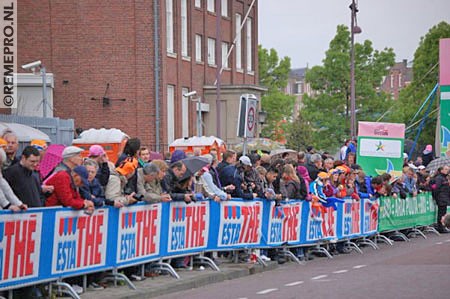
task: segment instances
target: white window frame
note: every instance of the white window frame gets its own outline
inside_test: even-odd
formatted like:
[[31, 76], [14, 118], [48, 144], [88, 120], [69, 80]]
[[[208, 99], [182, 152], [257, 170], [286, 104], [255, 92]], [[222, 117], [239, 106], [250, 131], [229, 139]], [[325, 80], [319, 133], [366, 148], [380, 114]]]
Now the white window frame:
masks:
[[173, 85], [167, 85], [167, 140], [168, 144], [171, 144], [175, 139], [175, 86]]
[[221, 15], [224, 17], [228, 17], [228, 0], [221, 0]]
[[207, 11], [212, 12], [210, 13], [215, 13], [215, 0], [207, 0]]
[[182, 137], [189, 137], [189, 107], [190, 99], [189, 97], [185, 97], [184, 94], [188, 94], [189, 90], [188, 88], [182, 88], [182, 96], [181, 111], [182, 133]]
[[252, 43], [252, 18], [248, 17], [246, 23], [246, 48], [247, 68], [247, 72], [249, 73], [253, 72], [253, 62]]
[[229, 65], [228, 60], [230, 59], [227, 59], [227, 55], [229, 48], [229, 44], [226, 42], [222, 42], [221, 48], [222, 52], [222, 67], [225, 69], [229, 69]]
[[166, 0], [166, 48], [168, 53], [174, 53], [174, 36], [173, 15], [173, 0]]
[[185, 57], [189, 57], [188, 48], [188, 17], [187, 0], [181, 0], [181, 13], [180, 11], [181, 17], [181, 44], [182, 50], [181, 48], [182, 56]]
[[216, 40], [212, 38], [208, 38], [208, 54], [207, 52], [208, 58], [207, 56], [208, 65], [212, 66], [216, 66], [216, 58], [215, 54]]
[[394, 76], [392, 73], [390, 76], [390, 88], [393, 89], [394, 85]]
[[202, 48], [202, 35], [196, 34], [195, 37], [195, 43], [196, 51], [195, 56], [196, 62], [201, 62], [203, 61]]
[[236, 21], [235, 31], [236, 37], [235, 49], [236, 57], [236, 69], [241, 70], [242, 70], [242, 40], [240, 26], [241, 28], [242, 19], [242, 15], [236, 13], [235, 17]]
[[197, 8], [201, 8], [201, 1], [203, 0], [195, 0], [195, 7]]

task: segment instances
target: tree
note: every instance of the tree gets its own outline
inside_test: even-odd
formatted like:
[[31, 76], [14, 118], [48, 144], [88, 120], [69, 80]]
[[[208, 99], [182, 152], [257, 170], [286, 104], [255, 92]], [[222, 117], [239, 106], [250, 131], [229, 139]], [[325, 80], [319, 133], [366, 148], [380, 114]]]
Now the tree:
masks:
[[262, 98], [261, 101], [262, 109], [267, 112], [267, 118], [264, 130], [263, 131], [263, 135], [270, 138], [276, 138], [276, 129], [280, 121], [290, 119], [292, 114], [292, 110], [295, 102], [295, 97], [284, 94], [282, 91], [287, 85], [291, 64], [289, 57], [285, 57], [280, 60], [275, 49], [267, 50], [260, 45], [258, 50], [259, 60], [259, 70], [260, 84], [269, 89]]
[[[417, 128], [427, 109], [428, 103], [417, 117], [412, 119], [429, 94], [438, 81], [439, 67], [438, 68], [439, 56], [439, 38], [450, 38], [450, 23], [442, 22], [431, 28], [425, 36], [421, 38], [419, 45], [415, 52], [414, 57], [413, 72], [414, 76], [412, 82], [400, 92], [398, 100], [393, 107], [391, 112], [386, 118], [391, 121], [404, 122], [409, 128], [406, 133], [406, 137], [410, 139], [414, 139], [417, 133]], [[428, 117], [422, 132], [418, 140], [421, 149], [425, 144], [434, 144], [436, 125], [437, 113], [435, 112]], [[436, 98], [430, 112], [436, 109], [439, 105], [439, 99]]]
[[[339, 24], [335, 38], [331, 41], [323, 62], [323, 66], [315, 66], [306, 73], [306, 80], [314, 91], [313, 96], [304, 96], [304, 107], [301, 113], [302, 117], [301, 121], [303, 126], [308, 125], [313, 133], [311, 140], [313, 147], [330, 151], [338, 149], [343, 140], [349, 138], [350, 100], [350, 50], [351, 44], [350, 33], [347, 27]], [[387, 95], [376, 92], [388, 68], [394, 64], [394, 54], [391, 48], [380, 51], [373, 49], [371, 41], [367, 40], [360, 44], [355, 42], [355, 78], [357, 121], [374, 121], [387, 110], [389, 104]]]

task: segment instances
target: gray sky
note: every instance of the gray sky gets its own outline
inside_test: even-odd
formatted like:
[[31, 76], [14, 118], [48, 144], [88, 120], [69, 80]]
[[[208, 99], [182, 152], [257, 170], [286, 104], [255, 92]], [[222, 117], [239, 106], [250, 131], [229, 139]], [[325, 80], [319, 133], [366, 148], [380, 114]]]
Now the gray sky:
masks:
[[[307, 63], [311, 66], [321, 64], [330, 41], [335, 36], [337, 25], [344, 24], [350, 28], [350, 11], [349, 6], [352, 0], [259, 0], [259, 43], [265, 48], [274, 48], [278, 53], [280, 57], [290, 56], [292, 68], [305, 67]], [[362, 33], [355, 36], [355, 41], [371, 40], [375, 49], [381, 50], [387, 47], [393, 48], [396, 55], [396, 62], [405, 59], [412, 60], [421, 37], [425, 35], [431, 27], [442, 21], [450, 23], [450, 0], [357, 0], [359, 11], [357, 15], [358, 24], [362, 29]]]

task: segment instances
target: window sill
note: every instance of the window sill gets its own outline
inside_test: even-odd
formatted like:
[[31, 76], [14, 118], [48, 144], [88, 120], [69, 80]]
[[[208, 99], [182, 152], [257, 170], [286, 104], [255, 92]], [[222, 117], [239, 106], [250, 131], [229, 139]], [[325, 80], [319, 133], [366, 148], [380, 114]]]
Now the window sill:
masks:
[[213, 68], [217, 68], [217, 65], [213, 64], [209, 64], [208, 62], [208, 66]]
[[249, 75], [254, 76], [254, 71], [247, 71], [246, 73]]
[[177, 54], [175, 53], [167, 52], [167, 56], [171, 58], [177, 58]]
[[204, 62], [202, 61], [196, 61], [196, 64], [203, 65], [204, 65]]
[[244, 73], [244, 70], [242, 69], [236, 69], [236, 72], [240, 73]]
[[182, 60], [185, 61], [191, 62], [189, 61], [191, 61], [191, 57], [187, 56], [182, 56]]

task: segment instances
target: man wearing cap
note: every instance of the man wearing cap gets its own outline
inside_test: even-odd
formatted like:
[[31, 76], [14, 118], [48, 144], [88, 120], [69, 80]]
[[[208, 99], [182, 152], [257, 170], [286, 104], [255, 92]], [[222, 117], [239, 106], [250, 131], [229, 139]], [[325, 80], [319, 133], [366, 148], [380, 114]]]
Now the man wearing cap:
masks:
[[162, 202], [166, 202], [172, 200], [169, 194], [163, 192], [162, 187], [160, 181], [164, 177], [165, 173], [161, 171], [157, 164], [153, 163], [147, 163], [143, 167], [138, 169], [137, 174], [137, 186], [138, 194], [142, 194], [145, 201], [151, 203]]
[[45, 206], [53, 206], [62, 205], [66, 207], [71, 207], [75, 209], [85, 209], [89, 212], [93, 212], [94, 206], [92, 201], [83, 199], [78, 192], [78, 188], [84, 184], [88, 185], [87, 181], [88, 175], [86, 168], [81, 165], [83, 161], [81, 156], [82, 148], [71, 146], [67, 146], [62, 153], [63, 161], [57, 166], [51, 176], [45, 181], [46, 185], [54, 186], [54, 191], [46, 200]]
[[34, 174], [34, 172], [40, 160], [40, 155], [38, 150], [32, 146], [26, 146], [23, 151], [19, 162], [4, 170], [4, 177], [7, 181], [18, 198], [29, 207], [42, 207], [44, 204], [42, 197], [42, 190], [38, 176]]
[[96, 177], [99, 182], [101, 186], [105, 187], [107, 184], [109, 179], [110, 173], [110, 169], [108, 165], [108, 158], [102, 146], [98, 145], [92, 145], [89, 149], [89, 158], [97, 162], [98, 166]]
[[426, 169], [426, 167], [422, 165], [420, 165], [416, 168], [418, 169], [417, 176], [417, 186], [419, 190], [419, 192], [424, 191], [431, 191], [431, 187], [429, 183], [430, 181], [430, 176]]

